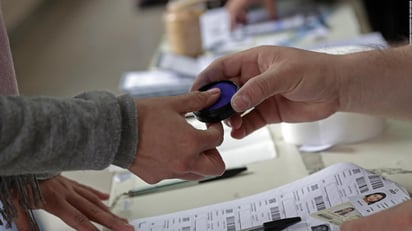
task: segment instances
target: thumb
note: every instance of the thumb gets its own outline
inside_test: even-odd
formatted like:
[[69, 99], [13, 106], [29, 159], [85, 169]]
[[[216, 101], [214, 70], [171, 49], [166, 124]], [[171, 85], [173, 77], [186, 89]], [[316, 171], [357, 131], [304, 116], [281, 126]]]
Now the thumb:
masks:
[[231, 102], [233, 109], [237, 112], [243, 112], [256, 106], [268, 98], [276, 94], [284, 93], [293, 88], [295, 84], [296, 80], [292, 78], [278, 78], [281, 76], [286, 75], [286, 73], [279, 73], [282, 71], [278, 69], [270, 69], [248, 80], [238, 91], [232, 98]]
[[211, 105], [218, 100], [218, 99], [220, 95], [220, 89], [218, 88], [213, 88], [203, 92], [200, 91], [192, 92], [178, 97], [180, 98], [176, 101], [177, 105], [178, 103], [177, 108], [181, 108], [179, 112], [184, 113], [202, 110], [202, 109], [206, 108]]
[[259, 104], [273, 94], [273, 90], [268, 86], [270, 86], [269, 75], [265, 73], [262, 73], [249, 80], [244, 84], [232, 98], [231, 102], [233, 109], [237, 112], [243, 112]]

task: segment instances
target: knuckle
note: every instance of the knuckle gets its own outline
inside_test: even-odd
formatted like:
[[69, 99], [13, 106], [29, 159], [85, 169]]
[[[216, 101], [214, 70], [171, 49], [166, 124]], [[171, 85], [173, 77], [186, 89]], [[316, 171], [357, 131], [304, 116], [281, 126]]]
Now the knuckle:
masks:
[[189, 164], [189, 162], [185, 160], [179, 160], [181, 161], [177, 161], [174, 166], [175, 171], [179, 174], [185, 173], [189, 172], [191, 168], [190, 169], [191, 164]]
[[260, 79], [256, 78], [254, 82], [251, 86], [251, 90], [248, 92], [249, 96], [252, 96], [253, 98], [253, 95], [265, 94], [271, 91], [269, 83], [267, 83], [267, 81], [261, 78]]
[[206, 95], [202, 92], [195, 92], [194, 94], [193, 92], [193, 97], [191, 97], [191, 100], [189, 100], [186, 102], [190, 108], [196, 108], [200, 105], [204, 105], [207, 100], [208, 99]]
[[161, 179], [158, 177], [149, 177], [144, 180], [149, 184], [155, 184], [159, 182], [160, 182]]
[[224, 136], [222, 131], [222, 134], [218, 135], [217, 146], [221, 145], [223, 143], [224, 139]]

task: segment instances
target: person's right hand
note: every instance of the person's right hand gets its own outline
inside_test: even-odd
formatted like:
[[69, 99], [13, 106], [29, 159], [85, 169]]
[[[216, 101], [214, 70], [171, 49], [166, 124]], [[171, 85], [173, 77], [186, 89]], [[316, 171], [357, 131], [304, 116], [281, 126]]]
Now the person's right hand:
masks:
[[338, 110], [339, 104], [340, 79], [333, 67], [338, 56], [291, 48], [271, 46], [262, 46], [220, 58], [207, 67], [197, 78], [192, 86], [192, 90], [211, 82], [222, 80], [232, 80], [241, 87], [233, 97], [231, 103], [235, 111], [242, 113], [250, 109], [253, 109], [242, 117], [238, 116], [232, 117], [229, 122], [232, 128], [232, 137], [241, 138], [269, 123], [314, 121], [325, 118]]
[[223, 141], [223, 128], [221, 123], [208, 124], [206, 130], [200, 130], [195, 128], [186, 121], [185, 113], [201, 110], [215, 102], [218, 98], [220, 93], [219, 89], [215, 88], [205, 92], [194, 92], [179, 96], [154, 98], [139, 100], [136, 101], [136, 107], [138, 111], [138, 144], [136, 156], [129, 169], [132, 172], [148, 183], [155, 183], [164, 179], [177, 178], [189, 180], [196, 180], [213, 175], [221, 175], [225, 169], [225, 165], [216, 147], [220, 145]]
[[340, 227], [341, 231], [362, 231], [366, 230], [381, 231], [394, 231], [392, 230], [401, 231], [408, 231], [412, 230], [412, 199], [399, 205], [366, 217], [363, 217], [355, 220], [344, 222]]

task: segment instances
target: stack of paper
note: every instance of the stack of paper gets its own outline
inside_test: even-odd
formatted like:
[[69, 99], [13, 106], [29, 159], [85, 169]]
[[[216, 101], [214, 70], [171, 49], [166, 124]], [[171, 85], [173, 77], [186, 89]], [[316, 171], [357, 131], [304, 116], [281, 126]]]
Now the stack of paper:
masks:
[[[230, 230], [235, 231], [261, 225], [265, 222], [298, 216], [302, 218], [301, 222], [288, 228], [290, 230], [312, 231], [317, 230], [339, 230], [339, 225], [344, 221], [370, 215], [408, 200], [409, 196], [405, 189], [395, 183], [351, 163], [339, 163], [306, 177], [289, 184], [264, 192], [247, 197], [235, 200], [198, 208], [160, 216], [138, 219], [131, 222], [137, 230], [143, 231], [150, 230], [164, 231], [169, 230], [225, 231]], [[372, 203], [366, 202], [366, 198], [372, 195], [381, 195]]]

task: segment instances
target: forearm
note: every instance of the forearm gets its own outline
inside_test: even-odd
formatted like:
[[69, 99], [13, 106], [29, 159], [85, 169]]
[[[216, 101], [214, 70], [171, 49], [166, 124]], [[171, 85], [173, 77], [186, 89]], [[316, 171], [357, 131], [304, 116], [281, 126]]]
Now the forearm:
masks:
[[6, 96], [0, 97], [0, 144], [0, 175], [12, 175], [19, 174], [56, 172], [68, 170], [95, 169], [101, 169], [113, 163], [125, 168], [132, 161], [136, 148], [136, 114], [133, 100], [126, 97], [117, 98], [108, 93], [100, 92], [86, 93], [76, 98], [64, 99], [59, 99], [44, 97], [11, 97]]
[[340, 111], [355, 112], [406, 119], [412, 119], [412, 88], [412, 48], [408, 46], [384, 50], [377, 50], [352, 54], [343, 56], [335, 64], [335, 72], [339, 77], [341, 85], [340, 92]]

